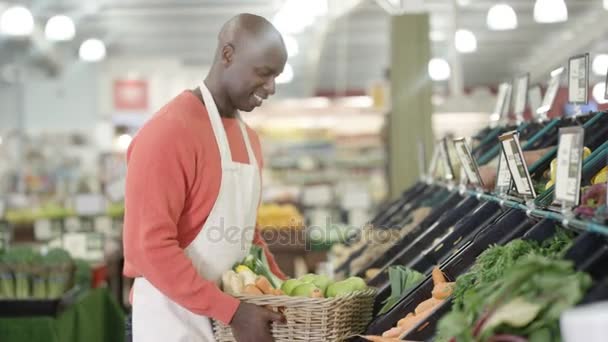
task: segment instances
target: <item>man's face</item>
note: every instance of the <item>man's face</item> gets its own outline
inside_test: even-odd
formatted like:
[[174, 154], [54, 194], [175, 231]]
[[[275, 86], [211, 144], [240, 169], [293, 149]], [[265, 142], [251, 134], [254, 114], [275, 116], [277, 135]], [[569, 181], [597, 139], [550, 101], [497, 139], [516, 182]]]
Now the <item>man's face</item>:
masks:
[[224, 79], [227, 91], [231, 102], [238, 110], [248, 112], [261, 105], [264, 100], [275, 93], [275, 78], [282, 72], [286, 62], [287, 56], [283, 43], [278, 41], [265, 42], [261, 41], [248, 43], [234, 50], [233, 60], [227, 64], [224, 75]]

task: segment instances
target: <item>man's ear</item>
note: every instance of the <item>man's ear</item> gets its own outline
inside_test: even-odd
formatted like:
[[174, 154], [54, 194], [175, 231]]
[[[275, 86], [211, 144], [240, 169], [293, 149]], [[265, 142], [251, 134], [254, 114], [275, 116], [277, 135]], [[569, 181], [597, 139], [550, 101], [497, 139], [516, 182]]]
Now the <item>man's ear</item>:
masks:
[[232, 62], [234, 57], [234, 47], [232, 44], [228, 43], [222, 48], [221, 54], [222, 62], [225, 66], [229, 66]]

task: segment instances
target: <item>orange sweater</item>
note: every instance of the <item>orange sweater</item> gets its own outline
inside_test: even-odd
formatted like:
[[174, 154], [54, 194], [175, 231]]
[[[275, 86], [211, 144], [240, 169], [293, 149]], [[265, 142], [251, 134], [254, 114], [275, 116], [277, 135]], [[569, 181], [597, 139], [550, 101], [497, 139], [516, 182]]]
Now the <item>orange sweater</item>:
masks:
[[[226, 323], [230, 322], [239, 304], [238, 300], [222, 292], [215, 283], [205, 280], [198, 274], [184, 250], [200, 232], [218, 196], [221, 178], [220, 155], [208, 115], [202, 102], [189, 91], [185, 91], [166, 105], [142, 127], [132, 142], [127, 153], [127, 169], [124, 232], [123, 237], [125, 264], [123, 272], [128, 277], [144, 277], [166, 296], [194, 313], [210, 317]], [[249, 163], [247, 151], [237, 119], [222, 118], [234, 162]], [[263, 246], [273, 272], [280, 277], [284, 277], [257, 230], [253, 243]], [[253, 130], [247, 127], [258, 164], [262, 169], [262, 156], [259, 139]]]

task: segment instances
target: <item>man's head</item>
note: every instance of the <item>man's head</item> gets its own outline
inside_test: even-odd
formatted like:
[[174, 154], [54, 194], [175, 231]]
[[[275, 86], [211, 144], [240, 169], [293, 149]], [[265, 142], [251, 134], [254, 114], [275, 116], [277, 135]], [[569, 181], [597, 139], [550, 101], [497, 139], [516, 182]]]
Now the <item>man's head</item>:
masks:
[[239, 110], [249, 112], [261, 104], [263, 100], [274, 94], [275, 90], [275, 78], [282, 72], [287, 59], [287, 52], [281, 35], [272, 24], [260, 16], [249, 14], [241, 14], [232, 18], [223, 26], [219, 35], [219, 42], [214, 62], [213, 69], [220, 83], [225, 96], [232, 106]]

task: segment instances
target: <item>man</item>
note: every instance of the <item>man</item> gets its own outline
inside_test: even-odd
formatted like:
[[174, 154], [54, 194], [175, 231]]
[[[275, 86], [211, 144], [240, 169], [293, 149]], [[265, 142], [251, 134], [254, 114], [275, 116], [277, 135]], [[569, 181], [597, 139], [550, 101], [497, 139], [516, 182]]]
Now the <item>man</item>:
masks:
[[[214, 341], [211, 318], [230, 325], [237, 341], [271, 341], [270, 323], [285, 321], [280, 314], [251, 304], [243, 303], [218, 289], [221, 274], [247, 255], [252, 242], [266, 247], [255, 229], [256, 215], [260, 197], [262, 156], [257, 135], [240, 120], [239, 111], [250, 112], [275, 92], [275, 79], [283, 70], [287, 57], [286, 49], [280, 34], [266, 19], [250, 14], [241, 14], [231, 19], [222, 27], [213, 64], [204, 82], [196, 90], [183, 92], [166, 105], [140, 130], [129, 148], [127, 159], [126, 202], [124, 237], [125, 275], [135, 278], [132, 294], [132, 332], [134, 342]], [[284, 277], [266, 249], [272, 271], [280, 277]]]

